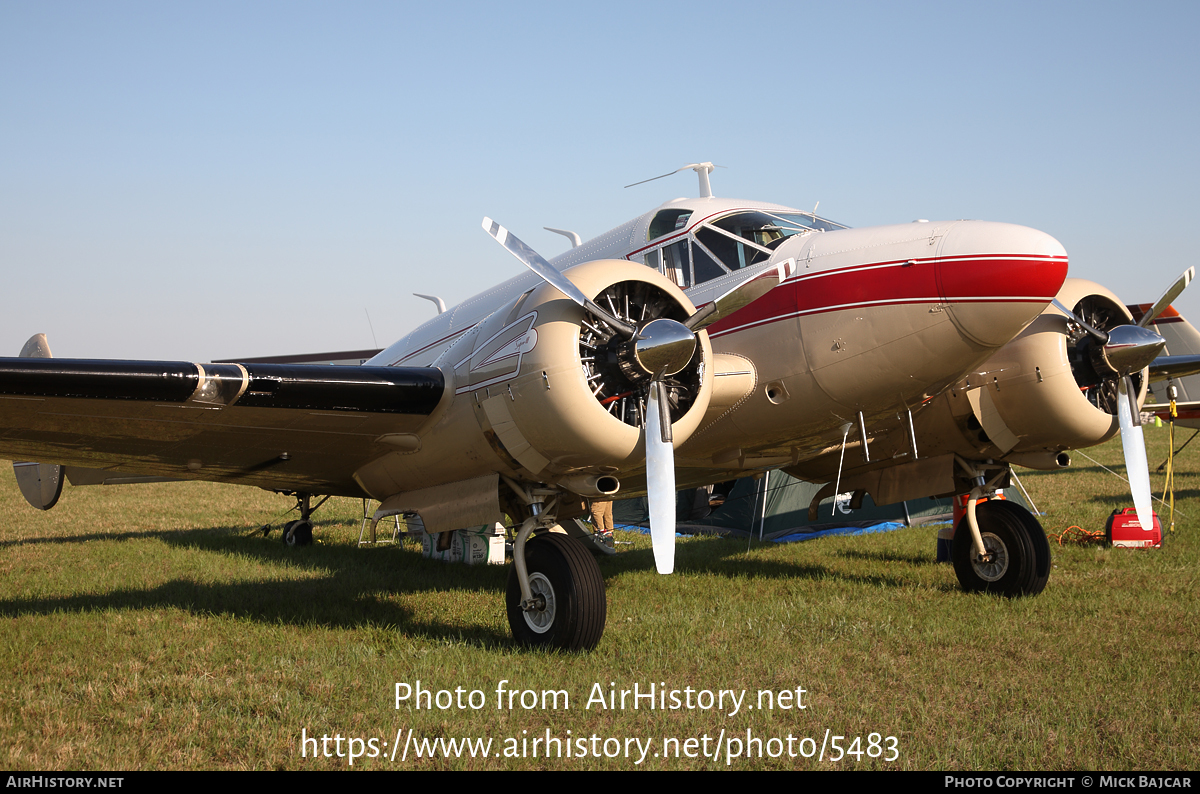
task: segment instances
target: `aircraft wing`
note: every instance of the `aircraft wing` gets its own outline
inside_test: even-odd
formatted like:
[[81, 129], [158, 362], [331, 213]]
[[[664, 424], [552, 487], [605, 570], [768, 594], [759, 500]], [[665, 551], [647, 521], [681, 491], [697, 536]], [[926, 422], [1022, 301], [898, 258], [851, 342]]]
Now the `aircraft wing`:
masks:
[[1150, 366], [1150, 377], [1152, 381], [1163, 380], [1169, 378], [1180, 378], [1200, 374], [1200, 355], [1192, 354], [1158, 356]]
[[428, 422], [445, 397], [445, 379], [439, 369], [254, 363], [236, 364], [36, 358], [0, 358], [0, 456], [105, 470], [128, 475], [224, 481], [276, 489], [351, 496], [365, 495], [352, 474], [368, 461], [418, 440], [413, 434]]

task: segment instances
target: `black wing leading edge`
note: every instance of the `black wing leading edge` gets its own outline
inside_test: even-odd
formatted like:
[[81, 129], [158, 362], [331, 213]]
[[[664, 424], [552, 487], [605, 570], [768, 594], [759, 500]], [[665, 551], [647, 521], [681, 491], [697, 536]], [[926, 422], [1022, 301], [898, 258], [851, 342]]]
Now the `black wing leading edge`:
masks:
[[446, 395], [445, 377], [439, 369], [258, 363], [197, 364], [186, 362], [128, 361], [39, 358], [0, 358], [0, 455], [146, 476], [222, 480], [278, 489], [361, 495], [352, 473], [363, 464], [391, 450], [378, 439], [389, 434], [412, 433], [426, 425]]

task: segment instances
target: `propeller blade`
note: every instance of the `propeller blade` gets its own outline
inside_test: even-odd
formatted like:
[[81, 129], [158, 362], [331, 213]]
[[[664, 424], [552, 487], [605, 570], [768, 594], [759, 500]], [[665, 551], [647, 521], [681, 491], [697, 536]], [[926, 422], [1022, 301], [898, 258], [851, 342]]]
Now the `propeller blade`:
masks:
[[1118, 383], [1118, 415], [1127, 473], [1135, 508], [1139, 522], [1143, 528], [1150, 528], [1154, 525], [1151, 499], [1151, 489], [1142, 428], [1134, 423], [1131, 405], [1135, 405], [1136, 396], [1129, 377], [1122, 377]]
[[1179, 277], [1163, 294], [1137, 324], [1141, 327], [1145, 327], [1156, 319], [1183, 291], [1194, 277], [1195, 273], [1195, 267], [1188, 267]]
[[1108, 334], [1090, 325], [1059, 301], [1056, 299], [1052, 300], [1052, 304], [1062, 312], [1073, 322], [1077, 324], [1104, 344], [1108, 342]]
[[737, 311], [771, 291], [795, 271], [795, 260], [789, 258], [741, 282], [696, 312], [683, 323], [692, 332], [698, 332]]
[[647, 402], [645, 429], [647, 482], [651, 535], [656, 568], [659, 574], [673, 573], [674, 561], [676, 521], [676, 499], [673, 445], [669, 439], [670, 424], [665, 424], [665, 435], [662, 415], [665, 402], [661, 382], [655, 381], [651, 385]]
[[620, 333], [628, 337], [633, 337], [638, 332], [636, 328], [616, 318], [589, 299], [571, 282], [535, 251], [501, 225], [486, 216], [482, 223], [482, 228], [514, 256], [542, 279], [553, 286], [575, 303], [591, 312]]

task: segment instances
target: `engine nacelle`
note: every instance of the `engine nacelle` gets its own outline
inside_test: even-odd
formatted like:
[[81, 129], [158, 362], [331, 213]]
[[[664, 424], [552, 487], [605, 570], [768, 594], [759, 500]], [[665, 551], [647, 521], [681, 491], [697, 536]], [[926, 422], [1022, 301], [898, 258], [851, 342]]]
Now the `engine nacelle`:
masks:
[[[1100, 444], [1118, 433], [1117, 380], [1096, 363], [1096, 341], [1082, 329], [1069, 329], [1067, 318], [1052, 305], [945, 397], [950, 420], [957, 428], [961, 442], [947, 445], [978, 457], [1001, 459], [1036, 468], [1056, 468], [1066, 465], [1059, 452]], [[1058, 301], [1092, 325], [1106, 331], [1133, 321], [1122, 302], [1108, 289], [1089, 281], [1068, 278], [1058, 295]], [[928, 419], [939, 425], [943, 442], [949, 441], [946, 414], [935, 409]], [[1144, 371], [1132, 375], [1140, 404], [1145, 400], [1147, 379]]]
[[[584, 477], [640, 468], [644, 460], [644, 405], [651, 377], [630, 361], [629, 342], [549, 284], [541, 284], [493, 314], [443, 354], [436, 365], [453, 374], [456, 401], [469, 400], [479, 425], [495, 454], [522, 478], [563, 483], [577, 491]], [[685, 320], [696, 309], [683, 292], [656, 271], [625, 260], [600, 260], [571, 268], [564, 273], [589, 299], [639, 328], [657, 317]], [[682, 444], [699, 425], [712, 394], [712, 354], [706, 333], [700, 333], [692, 360], [682, 371], [666, 379], [675, 445]]]

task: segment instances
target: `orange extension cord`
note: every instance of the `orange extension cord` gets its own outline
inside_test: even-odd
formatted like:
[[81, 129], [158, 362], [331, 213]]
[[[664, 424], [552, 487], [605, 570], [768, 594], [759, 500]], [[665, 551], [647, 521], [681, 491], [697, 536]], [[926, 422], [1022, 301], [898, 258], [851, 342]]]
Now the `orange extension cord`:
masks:
[[[1051, 533], [1047, 533], [1048, 537], [1056, 538], [1060, 546], [1068, 542], [1084, 545], [1092, 543], [1098, 543], [1102, 544], [1106, 542], [1106, 531], [1102, 530], [1098, 531], [1088, 531], [1076, 525], [1072, 525], [1059, 534]], [[1072, 530], [1077, 531], [1072, 534]]]

